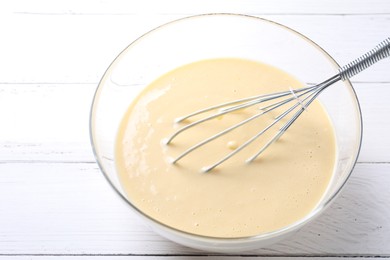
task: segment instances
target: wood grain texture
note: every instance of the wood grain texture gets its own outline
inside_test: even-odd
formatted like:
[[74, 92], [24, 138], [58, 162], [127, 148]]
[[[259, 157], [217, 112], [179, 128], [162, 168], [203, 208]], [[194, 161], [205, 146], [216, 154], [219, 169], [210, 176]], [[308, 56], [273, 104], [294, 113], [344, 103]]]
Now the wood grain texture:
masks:
[[[69, 0], [65, 2], [54, 2], [46, 0], [31, 1], [13, 1], [13, 11], [17, 13], [60, 15], [93, 15], [100, 14], [115, 15], [132, 14], [136, 15], [153, 14], [185, 14], [208, 13], [222, 12], [235, 13], [260, 14], [284, 14], [308, 15], [315, 14], [330, 15], [363, 14], [378, 15], [390, 13], [390, 6], [388, 0], [373, 0], [369, 2], [363, 1], [346, 0], [342, 1], [333, 0], [319, 1], [314, 2], [309, 0], [297, 0], [293, 2], [282, 0], [267, 1], [247, 0], [216, 0], [212, 1], [200, 0], [188, 5], [189, 1], [167, 0], [162, 2], [153, 0], [135, 1], [118, 0], [97, 2], [92, 0]], [[22, 6], [19, 2], [23, 2]]]
[[207, 259], [218, 260], [249, 260], [265, 258], [267, 259], [282, 260], [304, 259], [329, 260], [329, 259], [336, 260], [352, 260], [360, 259], [358, 260], [379, 259], [389, 259], [390, 257], [386, 256], [377, 256], [373, 257], [367, 256], [358, 257], [354, 256], [330, 257], [319, 257], [307, 256], [291, 257], [269, 256], [263, 257], [265, 256], [216, 256], [212, 255], [204, 256], [159, 256], [155, 255], [151, 256], [127, 255], [73, 255], [71, 256], [63, 255], [45, 256], [47, 255], [31, 256], [16, 256], [14, 255], [10, 256], [0, 256], [0, 260], [6, 259], [17, 260], [35, 260], [39, 259], [50, 260], [54, 259], [67, 260], [88, 260], [93, 259], [108, 260], [106, 259], [124, 260], [128, 259], [135, 260], [144, 259], [171, 260], [175, 260], [179, 259], [184, 260], [203, 260]]
[[364, 124], [363, 142], [359, 163], [339, 197], [322, 215], [288, 239], [269, 247], [240, 255], [226, 256], [209, 254], [172, 243], [150, 231], [113, 192], [101, 174], [94, 160], [89, 141], [88, 125], [89, 111], [95, 89], [105, 70], [118, 53], [141, 35], [161, 24], [186, 16], [207, 13], [240, 13], [258, 16], [284, 24], [304, 34], [319, 44], [341, 64], [345, 64], [373, 47], [380, 41], [390, 36], [390, 2], [386, 0], [332, 0], [322, 1], [298, 0], [294, 1], [282, 0], [266, 1], [248, 0], [182, 1], [176, 0], [156, 1], [152, 0], [138, 1], [116, 0], [109, 1], [81, 0], [56, 1], [42, 0], [31, 1], [17, 0], [13, 1], [0, 1], [0, 121], [0, 259], [254, 259], [263, 258], [282, 259], [355, 259], [390, 258], [390, 134], [390, 102], [390, 58], [352, 79], [361, 104]]
[[[115, 194], [104, 179], [95, 163], [8, 163], [0, 165], [0, 240], [0, 254], [32, 254], [104, 254], [155, 255], [201, 255], [205, 253], [177, 245], [155, 234], [146, 227]], [[336, 201], [318, 218], [303, 228], [290, 238], [267, 248], [245, 253], [245, 255], [310, 256], [390, 255], [390, 221], [390, 192], [388, 188], [390, 184], [390, 164], [358, 164], [352, 176]]]
[[50, 260], [54, 259], [67, 260], [88, 260], [93, 259], [108, 260], [106, 259], [124, 260], [128, 259], [135, 260], [144, 259], [171, 260], [175, 260], [179, 259], [184, 260], [203, 260], [207, 259], [218, 260], [249, 260], [265, 258], [267, 259], [282, 260], [304, 259], [329, 260], [329, 259], [336, 260], [352, 260], [360, 259], [358, 260], [379, 259], [389, 259], [390, 257], [386, 256], [373, 256], [375, 257], [365, 256], [359, 257], [353, 256], [331, 257], [320, 257], [306, 256], [291, 257], [269, 256], [263, 257], [265, 256], [216, 256], [212, 255], [204, 256], [160, 256], [156, 255], [150, 256], [142, 255], [144, 256], [134, 255], [71, 255], [73, 256], [65, 255], [57, 255], [49, 256], [45, 255], [33, 256], [17, 256], [13, 255], [9, 256], [0, 256], [0, 260], [6, 259], [17, 260], [35, 260], [39, 259]]
[[[92, 84], [0, 84], [0, 117], [6, 123], [0, 129], [0, 161], [29, 161], [33, 160], [44, 161], [73, 161], [90, 162], [94, 161], [91, 146], [89, 140], [89, 114], [94, 92], [97, 86]], [[364, 162], [390, 162], [390, 134], [390, 121], [386, 120], [390, 112], [390, 104], [387, 100], [390, 96], [390, 83], [355, 83], [354, 86], [361, 104], [364, 126], [362, 148], [359, 161]]]
[[[3, 36], [0, 45], [0, 83], [88, 83], [97, 84], [112, 60], [126, 47], [140, 36], [161, 24], [186, 16], [177, 14], [171, 15], [114, 15], [110, 16], [102, 15], [87, 16], [83, 15], [45, 15], [16, 14], [8, 16], [0, 16], [0, 23], [5, 24], [12, 24], [12, 27], [2, 27]], [[372, 48], [381, 41], [388, 37], [390, 30], [390, 14], [377, 16], [330, 16], [262, 15], [261, 17], [273, 20], [286, 25], [300, 32], [319, 44], [341, 64], [346, 64]], [[354, 78], [355, 81], [384, 82], [390, 82], [390, 74], [388, 70], [390, 58]]]

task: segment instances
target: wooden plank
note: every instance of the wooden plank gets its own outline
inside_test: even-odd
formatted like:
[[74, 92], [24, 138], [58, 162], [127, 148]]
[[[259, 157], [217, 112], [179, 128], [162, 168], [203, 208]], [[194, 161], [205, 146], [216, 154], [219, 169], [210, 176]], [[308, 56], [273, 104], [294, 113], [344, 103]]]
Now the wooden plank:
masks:
[[[14, 25], [2, 27], [2, 40], [0, 44], [0, 83], [97, 83], [113, 59], [128, 45], [146, 32], [164, 23], [186, 16], [188, 14], [179, 14], [161, 15], [146, 13], [123, 15], [71, 15], [17, 14], [0, 16], [0, 23]], [[345, 15], [336, 16], [320, 15], [301, 16], [291, 15], [261, 15], [261, 17], [279, 22], [297, 30], [315, 41], [332, 55], [340, 64], [344, 64], [358, 57], [386, 38], [390, 29], [390, 14], [367, 16]], [[388, 71], [390, 58], [361, 75], [356, 76], [354, 80], [359, 81], [390, 82], [390, 75]], [[355, 32], [359, 27], [359, 33]]]
[[[0, 165], [0, 255], [6, 256], [15, 254], [28, 255], [50, 255], [54, 254], [77, 255], [118, 255], [151, 256], [198, 255], [207, 254], [172, 243], [151, 232], [114, 193], [104, 179], [95, 164], [87, 163], [8, 163]], [[244, 255], [283, 256], [390, 256], [390, 206], [388, 198], [390, 197], [390, 164], [358, 164], [354, 172], [338, 198], [323, 214], [286, 240], [266, 248], [243, 254]]]
[[35, 85], [14, 85], [6, 84], [0, 86], [0, 116], [4, 123], [0, 129], [0, 137], [2, 141], [32, 142], [38, 143], [43, 140], [47, 142], [59, 142], [63, 143], [70, 142], [88, 142], [89, 138], [89, 114], [96, 85], [81, 84]]
[[[94, 160], [89, 138], [89, 119], [90, 107], [96, 85], [90, 84], [0, 84], [0, 118], [2, 118], [2, 126], [0, 130], [0, 161], [28, 161], [93, 162]], [[386, 120], [390, 112], [390, 105], [388, 101], [390, 94], [390, 83], [356, 83], [354, 86], [361, 104], [364, 125], [362, 150], [358, 161], [365, 162], [390, 162], [390, 134], [390, 121]]]
[[389, 94], [387, 94], [390, 88], [390, 84], [383, 84], [374, 83], [370, 84], [353, 84], [360, 103], [363, 121], [363, 140], [361, 149], [361, 153], [359, 157], [359, 162], [390, 162], [390, 137], [388, 133], [390, 132], [390, 122], [389, 118], [390, 110], [390, 104], [388, 101]]
[[[360, 162], [371, 162], [358, 164], [350, 180], [334, 204], [320, 217], [301, 230], [293, 237], [270, 247], [241, 255], [217, 256], [176, 245], [154, 234], [138, 220], [110, 189], [94, 162], [88, 139], [88, 121], [89, 107], [94, 88], [112, 59], [128, 44], [145, 32], [163, 23], [189, 15], [213, 12], [230, 12], [256, 15], [288, 25], [316, 41], [343, 65], [388, 36], [390, 29], [390, 2], [386, 0], [358, 1], [353, 0], [337, 1], [282, 0], [266, 1], [249, 0], [181, 1], [176, 0], [156, 1], [151, 0], [139, 1], [116, 0], [110, 1], [78, 0], [60, 1], [39, 0], [34, 1], [0, 1], [0, 25], [2, 36], [0, 43], [0, 84], [0, 116], [2, 123], [0, 130], [0, 259], [205, 259], [257, 259], [257, 254], [264, 258], [291, 259], [347, 259], [390, 258], [389, 165], [390, 152], [388, 92], [390, 79], [388, 71], [390, 58], [354, 79], [362, 107], [365, 129]], [[377, 165], [372, 162], [386, 162]]]
[[188, 1], [168, 0], [162, 2], [153, 0], [135, 1], [116, 0], [112, 1], [101, 1], [97, 2], [92, 0], [82, 1], [73, 0], [64, 2], [56, 3], [46, 0], [40, 0], [33, 3], [28, 1], [21, 5], [16, 2], [13, 8], [14, 12], [23, 13], [55, 14], [62, 15], [117, 14], [142, 14], [146, 13], [165, 14], [180, 13], [178, 14], [199, 13], [232, 12], [258, 14], [274, 13], [281, 14], [350, 14], [375, 14], [390, 13], [390, 6], [387, 0], [375, 0], [368, 3], [364, 1], [355, 1], [351, 0], [343, 1], [332, 0], [328, 1], [321, 1], [299, 0], [294, 2], [283, 0], [266, 1], [246, 0], [228, 0], [217, 0], [211, 1], [203, 0], [197, 1], [192, 4], [188, 4]]
[[[263, 256], [233, 256], [235, 255], [217, 256], [212, 255], [206, 256], [159, 256], [155, 255], [151, 256], [144, 255], [140, 256], [136, 255], [108, 255], [81, 255], [73, 256], [61, 255], [49, 256], [45, 255], [33, 256], [22, 256], [9, 255], [5, 256], [0, 256], [0, 260], [4, 259], [19, 260], [31, 260], [42, 259], [49, 260], [53, 259], [68, 260], [88, 260], [92, 259], [107, 260], [115, 259], [116, 260], [122, 260], [129, 259], [133, 260], [146, 259], [153, 259], [174, 260], [185, 259], [202, 260], [206, 259], [217, 260], [244, 260], [263, 259], [267, 259], [271, 258], [275, 260], [288, 260], [297, 259], [297, 257], [293, 257]], [[333, 256], [320, 257], [306, 256], [299, 256], [299, 259], [306, 259], [327, 260], [356, 260], [357, 257], [360, 260], [368, 260], [374, 258], [371, 256], [343, 256], [339, 257]], [[375, 259], [388, 259], [388, 256], [375, 256]]]
[[24, 143], [18, 142], [0, 142], [0, 163], [13, 162], [34, 163], [41, 162], [43, 163], [47, 162], [51, 163], [56, 162], [82, 162], [91, 163], [96, 161], [90, 143], [86, 140], [82, 142], [48, 142], [40, 140], [42, 141]]

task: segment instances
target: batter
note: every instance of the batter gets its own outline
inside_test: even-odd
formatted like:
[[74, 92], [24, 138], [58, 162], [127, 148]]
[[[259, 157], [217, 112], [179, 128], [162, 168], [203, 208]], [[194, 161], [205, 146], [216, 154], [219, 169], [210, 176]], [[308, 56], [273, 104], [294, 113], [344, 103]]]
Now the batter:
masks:
[[[300, 220], [310, 213], [320, 201], [327, 188], [333, 173], [336, 154], [335, 138], [332, 125], [322, 105], [316, 100], [276, 143], [269, 147], [260, 157], [250, 164], [246, 164], [245, 160], [258, 151], [267, 139], [266, 135], [209, 173], [202, 173], [199, 169], [214, 163], [253, 136], [273, 120], [281, 111], [276, 111], [258, 119], [208, 144], [185, 157], [175, 165], [169, 161], [194, 144], [258, 112], [258, 106], [214, 119], [181, 134], [168, 146], [162, 141], [178, 128], [190, 122], [174, 124], [174, 119], [202, 108], [231, 100], [250, 96], [302, 87], [302, 84], [293, 77], [275, 67], [247, 60], [228, 58], [201, 61], [180, 67], [162, 76], [149, 85], [130, 106], [123, 119], [118, 132], [115, 159], [119, 178], [130, 202], [148, 216], [173, 228], [200, 235], [215, 237], [246, 237], [276, 230]], [[272, 129], [270, 135], [275, 134]]]

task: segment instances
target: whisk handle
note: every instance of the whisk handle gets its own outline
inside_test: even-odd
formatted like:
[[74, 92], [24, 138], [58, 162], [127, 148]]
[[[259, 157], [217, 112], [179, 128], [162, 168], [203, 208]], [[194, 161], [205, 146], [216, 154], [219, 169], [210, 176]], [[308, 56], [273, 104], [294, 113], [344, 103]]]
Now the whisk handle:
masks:
[[383, 41], [370, 51], [363, 55], [357, 59], [344, 66], [339, 69], [339, 74], [342, 80], [348, 79], [359, 73], [380, 60], [390, 56], [390, 37]]

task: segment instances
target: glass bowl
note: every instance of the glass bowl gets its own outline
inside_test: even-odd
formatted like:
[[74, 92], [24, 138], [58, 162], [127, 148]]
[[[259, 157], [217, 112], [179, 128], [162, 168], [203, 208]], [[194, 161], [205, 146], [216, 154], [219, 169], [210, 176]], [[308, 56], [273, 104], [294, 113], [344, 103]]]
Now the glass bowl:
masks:
[[284, 228], [250, 237], [236, 238], [215, 238], [196, 235], [184, 232], [162, 224], [146, 215], [129, 202], [119, 182], [114, 161], [114, 149], [117, 130], [121, 120], [129, 105], [142, 90], [146, 86], [161, 75], [182, 65], [204, 59], [227, 57], [243, 58], [263, 62], [280, 68], [307, 84], [318, 83], [337, 73], [338, 65], [325, 51], [312, 41], [299, 33], [287, 27], [271, 21], [251, 16], [232, 14], [207, 14], [180, 19], [161, 26], [138, 38], [119, 54], [106, 71], [95, 93], [90, 116], [90, 133], [93, 150], [100, 168], [107, 180], [119, 196], [143, 219], [159, 234], [171, 240], [186, 246], [208, 251], [229, 253], [250, 250], [266, 246], [277, 241], [303, 226], [320, 214], [335, 198], [352, 172], [359, 153], [362, 135], [362, 120], [357, 98], [350, 81], [338, 82], [321, 94], [319, 98], [329, 115], [333, 124], [336, 137], [337, 153], [335, 172], [329, 187], [321, 202], [303, 219]]

